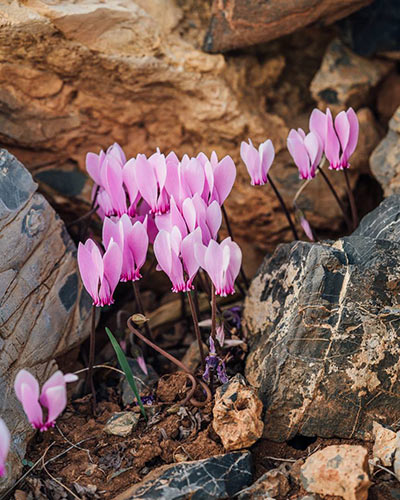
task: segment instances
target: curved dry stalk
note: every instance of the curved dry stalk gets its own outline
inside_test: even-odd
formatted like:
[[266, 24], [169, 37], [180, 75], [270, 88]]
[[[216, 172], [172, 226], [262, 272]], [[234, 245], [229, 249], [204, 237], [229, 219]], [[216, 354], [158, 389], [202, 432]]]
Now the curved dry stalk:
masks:
[[[158, 352], [170, 361], [181, 369], [190, 379], [193, 383], [193, 386], [190, 392], [190, 398], [186, 397], [184, 401], [190, 400], [190, 403], [196, 406], [205, 406], [212, 398], [211, 392], [207, 386], [201, 381], [197, 381], [197, 380], [193, 374], [186, 366], [186, 365], [163, 349], [155, 344], [135, 328], [132, 318], [130, 317], [127, 323], [129, 330], [140, 339], [152, 348]], [[192, 397], [197, 387], [197, 385], [201, 385], [206, 393], [206, 400], [202, 402], [196, 400]], [[184, 404], [183, 402], [180, 404]]]

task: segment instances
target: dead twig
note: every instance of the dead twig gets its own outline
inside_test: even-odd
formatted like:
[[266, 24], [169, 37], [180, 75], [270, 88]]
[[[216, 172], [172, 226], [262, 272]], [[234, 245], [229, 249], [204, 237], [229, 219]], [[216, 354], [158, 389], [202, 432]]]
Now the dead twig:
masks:
[[50, 447], [51, 446], [47, 447], [42, 457], [42, 468], [48, 475], [51, 479], [64, 489], [77, 500], [81, 500], [76, 494], [60, 481], [56, 478], [47, 470], [46, 465], [44, 461], [44, 459]]

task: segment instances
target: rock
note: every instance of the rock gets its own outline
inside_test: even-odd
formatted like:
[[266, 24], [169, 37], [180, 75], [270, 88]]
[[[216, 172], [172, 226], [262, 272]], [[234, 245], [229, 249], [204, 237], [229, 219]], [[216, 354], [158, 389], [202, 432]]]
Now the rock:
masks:
[[134, 500], [144, 499], [183, 500], [187, 498], [198, 500], [230, 498], [250, 484], [252, 479], [251, 453], [247, 452], [237, 452], [216, 456], [203, 460], [167, 465], [154, 470], [139, 483], [120, 495], [113, 500]]
[[269, 41], [293, 32], [317, 21], [321, 23], [328, 24], [338, 19], [345, 17], [371, 1], [369, 0], [341, 0], [334, 2], [326, 0], [316, 3], [311, 0], [304, 0], [300, 3], [289, 0], [274, 0], [267, 2], [262, 2], [255, 0], [232, 0], [228, 2], [222, 2], [214, 0], [209, 28], [205, 37], [203, 48], [208, 52], [222, 52]]
[[383, 465], [389, 468], [392, 464], [395, 452], [399, 444], [399, 440], [398, 436], [395, 432], [390, 429], [383, 426], [376, 422], [373, 422], [373, 430], [374, 444], [372, 452], [373, 452], [373, 458], [379, 461]]
[[400, 108], [399, 106], [389, 123], [389, 129], [387, 134], [373, 152], [370, 158], [370, 167], [372, 172], [382, 187], [384, 192], [385, 196], [400, 192]]
[[393, 67], [393, 63], [384, 60], [376, 59], [372, 60], [361, 57], [355, 54], [338, 39], [335, 39], [328, 47], [324, 56], [320, 69], [314, 77], [311, 83], [310, 88], [311, 93], [321, 109], [328, 107], [337, 112], [350, 106], [356, 109], [368, 103], [371, 90], [390, 72]]
[[113, 435], [124, 437], [128, 436], [133, 431], [136, 426], [138, 422], [140, 417], [134, 413], [126, 411], [128, 412], [118, 412], [113, 414], [109, 419], [106, 424], [104, 428], [104, 432], [108, 434]]
[[303, 242], [281, 245], [272, 256], [265, 259], [250, 287], [245, 303], [243, 321], [247, 334], [249, 349], [245, 371], [246, 379], [256, 388], [266, 410], [264, 420], [264, 437], [277, 441], [286, 441], [299, 433], [308, 436], [372, 439], [372, 425], [375, 420], [388, 425], [400, 418], [400, 403], [396, 395], [400, 390], [400, 381], [397, 363], [400, 353], [400, 341], [396, 333], [400, 325], [398, 298], [400, 280], [400, 195], [394, 195], [384, 201], [381, 205], [362, 220], [359, 227], [352, 235], [333, 242], [309, 243]]
[[301, 470], [303, 487], [306, 491], [323, 495], [334, 495], [339, 496], [345, 500], [367, 500], [369, 487], [371, 484], [368, 474], [368, 453], [367, 449], [361, 446], [345, 445], [332, 445], [318, 451], [307, 458]]
[[366, 173], [370, 175], [369, 162], [370, 155], [378, 144], [383, 135], [381, 129], [372, 112], [369, 108], [362, 108], [357, 111], [357, 115], [359, 122], [359, 140], [355, 151], [351, 158], [351, 168], [355, 170], [359, 173]]
[[229, 451], [250, 447], [261, 437], [263, 431], [264, 425], [261, 417], [263, 406], [254, 389], [248, 386], [247, 382], [241, 374], [238, 374], [229, 381], [217, 389], [213, 411], [213, 428], [220, 438], [225, 449]]
[[270, 498], [283, 497], [285, 498], [290, 489], [290, 485], [287, 476], [281, 471], [277, 469], [273, 469], [264, 474], [254, 483], [249, 487], [240, 492], [237, 497], [238, 500], [251, 500], [255, 498]]
[[[159, 377], [154, 368], [150, 365], [146, 364], [148, 372], [147, 376], [143, 371], [136, 360], [137, 359], [127, 358], [130, 367], [136, 383], [140, 394], [142, 394], [144, 390], [151, 389], [154, 384], [158, 381]], [[120, 384], [122, 393], [122, 401], [125, 406], [136, 403], [136, 399], [134, 395], [133, 391], [128, 382], [124, 376]]]
[[362, 56], [371, 56], [378, 53], [384, 53], [389, 58], [392, 54], [396, 57], [400, 50], [400, 32], [398, 28], [400, 24], [400, 14], [398, 0], [375, 0], [369, 5], [356, 12], [339, 22], [343, 39], [349, 44], [353, 51]]
[[3, 149], [0, 153], [0, 384], [1, 404], [0, 414], [8, 426], [13, 439], [8, 460], [8, 477], [0, 484], [0, 491], [7, 488], [19, 476], [27, 444], [33, 433], [20, 404], [14, 395], [13, 384], [17, 372], [23, 368], [27, 369], [43, 383], [57, 368], [54, 360], [82, 342], [90, 332], [91, 298], [82, 288], [77, 267], [75, 246], [69, 236], [63, 223], [43, 197], [36, 192], [37, 187], [30, 174], [17, 159]]
[[380, 121], [386, 125], [395, 112], [400, 103], [400, 74], [393, 72], [383, 81], [378, 90], [376, 106], [379, 115]]

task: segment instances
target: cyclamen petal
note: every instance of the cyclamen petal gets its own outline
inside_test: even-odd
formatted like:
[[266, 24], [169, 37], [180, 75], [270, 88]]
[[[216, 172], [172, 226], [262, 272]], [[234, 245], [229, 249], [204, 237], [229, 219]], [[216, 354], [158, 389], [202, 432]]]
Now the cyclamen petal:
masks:
[[117, 285], [120, 279], [122, 267], [122, 252], [120, 246], [111, 239], [103, 258], [104, 268], [104, 276], [99, 293], [100, 304], [103, 306], [106, 305], [110, 305], [114, 302], [112, 296]]
[[214, 170], [214, 183], [212, 195], [212, 200], [216, 200], [221, 207], [225, 201], [231, 191], [236, 178], [236, 167], [231, 157], [226, 155], [218, 164]]
[[359, 124], [357, 116], [355, 112], [352, 108], [348, 108], [350, 109], [346, 113], [350, 128], [349, 138], [348, 143], [346, 149], [342, 152], [341, 164], [343, 168], [348, 168], [349, 166], [348, 160], [355, 150], [357, 145], [359, 133]]
[[46, 392], [46, 397], [48, 413], [46, 422], [44, 425], [42, 430], [47, 430], [55, 425], [55, 421], [58, 417], [64, 410], [66, 406], [67, 402], [67, 396], [65, 383], [64, 381], [64, 385], [54, 386], [56, 387], [50, 387]]
[[24, 411], [33, 427], [37, 429], [41, 429], [43, 422], [43, 414], [39, 402], [39, 384], [35, 377], [25, 370], [20, 370], [17, 375], [14, 384], [14, 388], [17, 398], [22, 404]]
[[329, 168], [334, 169], [340, 169], [339, 152], [340, 154], [340, 144], [338, 139], [333, 125], [333, 121], [331, 113], [328, 107], [326, 114], [327, 117], [326, 122], [325, 147], [325, 154], [330, 163]]
[[91, 253], [88, 249], [86, 245], [84, 245], [80, 242], [78, 246], [77, 258], [79, 270], [81, 275], [82, 280], [86, 290], [92, 298], [94, 303], [98, 303], [98, 290], [100, 279], [99, 273], [94, 264]]
[[6, 473], [6, 462], [10, 446], [11, 436], [9, 431], [3, 419], [0, 417], [0, 477], [4, 477]]

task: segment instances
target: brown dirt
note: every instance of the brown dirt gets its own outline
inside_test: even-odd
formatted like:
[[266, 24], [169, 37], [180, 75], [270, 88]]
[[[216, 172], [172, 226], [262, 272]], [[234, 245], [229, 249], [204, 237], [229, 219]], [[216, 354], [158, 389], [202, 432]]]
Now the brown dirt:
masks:
[[[147, 424], [142, 417], [134, 432], [128, 438], [107, 435], [104, 431], [104, 426], [113, 413], [123, 410], [120, 405], [114, 402], [118, 400], [117, 392], [109, 390], [109, 401], [102, 401], [97, 408], [98, 414], [97, 418], [92, 418], [89, 397], [84, 397], [69, 404], [66, 410], [58, 420], [57, 427], [44, 434], [39, 434], [31, 445], [26, 458], [34, 463], [42, 456], [48, 472], [66, 486], [76, 492], [74, 484], [89, 490], [94, 485], [100, 498], [109, 499], [122, 492], [140, 480], [153, 469], [161, 465], [188, 460], [197, 460], [223, 453], [223, 448], [210, 425], [212, 404], [200, 409], [188, 406], [183, 411], [178, 405], [168, 404], [156, 404], [148, 408], [149, 420]], [[172, 401], [184, 398], [184, 388], [186, 377], [181, 374], [175, 374], [167, 378], [161, 378], [156, 396], [158, 400]], [[51, 491], [52, 483], [48, 481], [48, 474], [39, 466], [31, 476], [41, 480], [41, 492], [54, 499], [56, 495]], [[132, 411], [139, 412], [138, 407], [132, 407]], [[54, 458], [67, 450], [61, 457]], [[32, 486], [32, 480], [27, 485]]]

